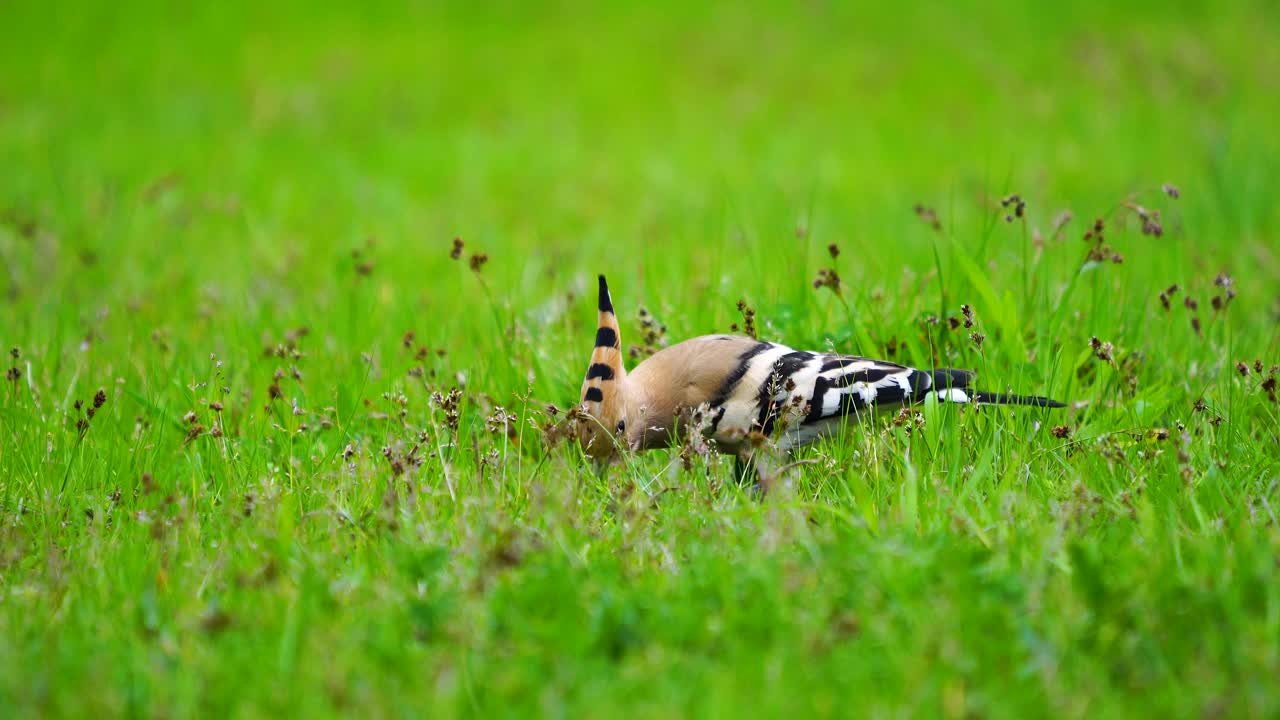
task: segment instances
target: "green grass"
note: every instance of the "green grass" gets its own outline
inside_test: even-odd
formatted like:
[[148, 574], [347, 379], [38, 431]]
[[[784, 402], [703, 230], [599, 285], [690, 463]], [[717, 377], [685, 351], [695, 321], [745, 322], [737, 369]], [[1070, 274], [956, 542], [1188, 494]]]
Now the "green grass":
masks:
[[[1280, 359], [1280, 134], [1280, 32], [1271, 3], [1002, 3], [973, 7], [809, 2], [685, 7], [686, 3], [435, 6], [277, 4], [42, 3], [0, 3], [0, 340], [21, 376], [0, 386], [0, 716], [783, 716], [1274, 716], [1280, 712], [1280, 408], [1261, 386]], [[594, 273], [608, 273], [628, 346], [642, 343], [641, 305], [665, 323], [669, 341], [728, 329], [746, 299], [766, 340], [977, 369], [986, 386], [1075, 401], [1067, 411], [923, 408], [923, 427], [884, 416], [806, 451], [785, 484], [760, 502], [732, 483], [727, 461], [655, 451], [597, 476], [572, 445], [546, 442], [544, 406], [572, 404], [592, 346]], [[1099, 216], [1122, 263], [1085, 263], [1084, 231]], [[456, 432], [430, 395], [463, 388]], [[1164, 234], [1148, 236], [1126, 201], [1160, 210]], [[499, 406], [514, 415], [512, 436], [485, 427]], [[1026, 216], [1006, 223], [999, 199], [1017, 192]], [[812, 285], [823, 267], [839, 271], [842, 295]], [[1215, 311], [1219, 272], [1233, 278], [1234, 301]], [[949, 327], [964, 303], [976, 313], [975, 329]], [[80, 421], [99, 388], [106, 401], [81, 433]], [[912, 211], [917, 202], [937, 211], [939, 232]], [[1113, 344], [1113, 363], [1096, 357], [1090, 338]], [[1182, 286], [1165, 312], [1158, 296], [1173, 282]], [[1051, 225], [1064, 208], [1074, 217], [1056, 237]], [[448, 256], [455, 235], [467, 244], [461, 261]]]

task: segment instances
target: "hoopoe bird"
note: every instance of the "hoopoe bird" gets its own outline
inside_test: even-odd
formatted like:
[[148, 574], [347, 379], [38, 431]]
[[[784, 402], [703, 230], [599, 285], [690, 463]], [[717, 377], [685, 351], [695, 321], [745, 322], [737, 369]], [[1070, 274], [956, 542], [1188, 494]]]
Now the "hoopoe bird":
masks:
[[692, 338], [654, 353], [628, 373], [623, 362], [619, 325], [604, 275], [599, 275], [598, 324], [593, 351], [580, 394], [585, 418], [578, 426], [578, 439], [588, 456], [604, 463], [623, 450], [638, 451], [672, 446], [680, 441], [692, 409], [700, 412], [700, 427], [721, 453], [738, 456], [739, 480], [759, 438], [777, 435], [773, 447], [790, 451], [836, 431], [878, 407], [899, 407], [934, 397], [940, 402], [1009, 405], [1060, 408], [1065, 404], [1047, 398], [980, 391], [970, 388], [974, 372], [954, 369], [921, 370], [881, 360], [835, 353], [797, 350], [784, 345], [733, 335], [709, 335]]

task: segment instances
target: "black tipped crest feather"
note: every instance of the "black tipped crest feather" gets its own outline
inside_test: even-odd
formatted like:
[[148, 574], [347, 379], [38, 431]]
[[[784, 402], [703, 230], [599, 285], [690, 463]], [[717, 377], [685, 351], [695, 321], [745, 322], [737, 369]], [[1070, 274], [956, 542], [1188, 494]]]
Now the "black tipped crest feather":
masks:
[[614, 310], [604, 274], [598, 277], [598, 311], [605, 312], [613, 313]]
[[598, 279], [598, 318], [594, 345], [581, 391], [581, 401], [588, 420], [579, 426], [579, 439], [588, 454], [598, 459], [604, 459], [615, 453], [616, 446], [614, 435], [618, 427], [624, 427], [625, 406], [622, 394], [622, 382], [627, 374], [622, 359], [619, 327], [605, 276], [601, 274]]

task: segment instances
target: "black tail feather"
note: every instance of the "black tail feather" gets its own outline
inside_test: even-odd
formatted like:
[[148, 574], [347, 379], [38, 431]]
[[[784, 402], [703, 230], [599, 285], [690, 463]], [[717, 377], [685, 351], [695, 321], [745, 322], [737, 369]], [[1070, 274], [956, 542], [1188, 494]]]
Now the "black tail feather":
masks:
[[970, 388], [976, 374], [972, 371], [949, 368], [938, 368], [927, 372], [932, 381], [926, 392], [937, 392], [942, 397], [944, 390], [953, 389], [963, 391], [969, 396], [968, 401], [981, 404], [1030, 406], [1048, 408], [1063, 408], [1066, 404], [1044, 397], [988, 392]]
[[1046, 408], [1060, 408], [1067, 407], [1064, 403], [1040, 396], [1032, 396], [976, 391], [972, 397], [974, 402], [982, 404], [1032, 406]]

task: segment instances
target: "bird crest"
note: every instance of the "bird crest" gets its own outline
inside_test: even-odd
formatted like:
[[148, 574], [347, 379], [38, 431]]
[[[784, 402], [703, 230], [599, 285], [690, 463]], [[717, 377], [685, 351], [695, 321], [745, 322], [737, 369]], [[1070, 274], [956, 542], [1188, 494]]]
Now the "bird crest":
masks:
[[578, 438], [587, 454], [599, 460], [608, 459], [616, 450], [615, 435], [624, 432], [625, 404], [622, 384], [626, 374], [621, 351], [619, 324], [612, 303], [605, 276], [600, 274], [598, 289], [598, 319], [594, 345], [581, 391], [582, 407], [587, 416], [578, 426]]

